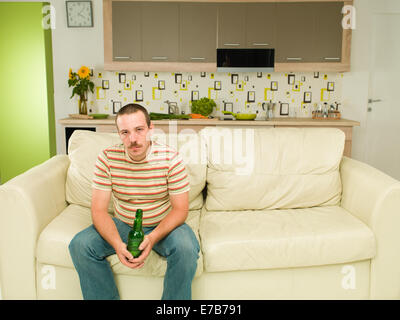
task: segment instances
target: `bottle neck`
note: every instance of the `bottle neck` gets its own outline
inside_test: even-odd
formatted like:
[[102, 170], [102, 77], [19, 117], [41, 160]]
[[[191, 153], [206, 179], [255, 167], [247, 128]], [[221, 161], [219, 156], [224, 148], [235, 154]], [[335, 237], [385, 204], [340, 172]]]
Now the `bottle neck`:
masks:
[[135, 217], [134, 223], [133, 225], [133, 229], [136, 231], [140, 231], [142, 228], [142, 212], [138, 212], [137, 210]]

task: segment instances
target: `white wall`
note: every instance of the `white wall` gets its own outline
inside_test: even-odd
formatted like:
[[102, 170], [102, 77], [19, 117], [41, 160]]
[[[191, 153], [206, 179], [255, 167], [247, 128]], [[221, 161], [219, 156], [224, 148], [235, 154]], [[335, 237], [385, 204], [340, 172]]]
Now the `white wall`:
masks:
[[[55, 7], [56, 13], [56, 27], [52, 32], [53, 62], [54, 77], [55, 115], [56, 121], [62, 118], [68, 117], [68, 114], [76, 113], [77, 104], [76, 95], [72, 100], [70, 97], [72, 90], [67, 84], [69, 68], [78, 69], [83, 65], [90, 66], [97, 69], [103, 69], [104, 63], [103, 18], [103, 8], [101, 0], [92, 0], [93, 10], [94, 28], [67, 28], [65, 0], [51, 0], [50, 3]], [[57, 153], [66, 153], [62, 148], [62, 138], [63, 140], [62, 127], [56, 122], [56, 129]]]

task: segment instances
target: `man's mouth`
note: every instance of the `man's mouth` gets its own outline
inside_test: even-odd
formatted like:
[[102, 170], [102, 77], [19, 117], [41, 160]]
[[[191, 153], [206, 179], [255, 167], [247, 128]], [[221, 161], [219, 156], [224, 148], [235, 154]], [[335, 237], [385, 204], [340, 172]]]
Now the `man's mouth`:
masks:
[[141, 146], [136, 145], [132, 145], [130, 148], [134, 150], [137, 150], [141, 148]]

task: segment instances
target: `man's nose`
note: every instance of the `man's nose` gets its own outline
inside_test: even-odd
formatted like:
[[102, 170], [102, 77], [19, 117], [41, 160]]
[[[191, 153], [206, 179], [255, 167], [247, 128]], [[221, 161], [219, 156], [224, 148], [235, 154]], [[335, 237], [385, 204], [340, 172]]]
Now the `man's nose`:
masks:
[[136, 132], [133, 132], [131, 133], [129, 139], [130, 137], [130, 142], [136, 142], [137, 140], [137, 136], [138, 136]]

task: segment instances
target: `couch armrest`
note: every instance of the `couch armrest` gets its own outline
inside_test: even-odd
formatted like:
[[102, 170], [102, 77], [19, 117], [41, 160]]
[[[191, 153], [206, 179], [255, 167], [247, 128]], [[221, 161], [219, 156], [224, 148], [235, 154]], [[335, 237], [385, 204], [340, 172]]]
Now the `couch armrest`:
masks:
[[67, 172], [69, 164], [69, 158], [65, 155], [58, 155], [12, 179], [0, 187], [0, 282], [3, 299], [36, 299], [36, 278], [35, 274], [36, 264], [35, 256], [37, 240], [43, 228], [67, 206], [65, 198], [65, 185]]
[[376, 256], [371, 260], [370, 299], [400, 299], [400, 182], [394, 179], [380, 171], [364, 163], [343, 156], [340, 168], [343, 189], [342, 194], [341, 206], [350, 212], [361, 220], [371, 228], [375, 236], [377, 249]]

